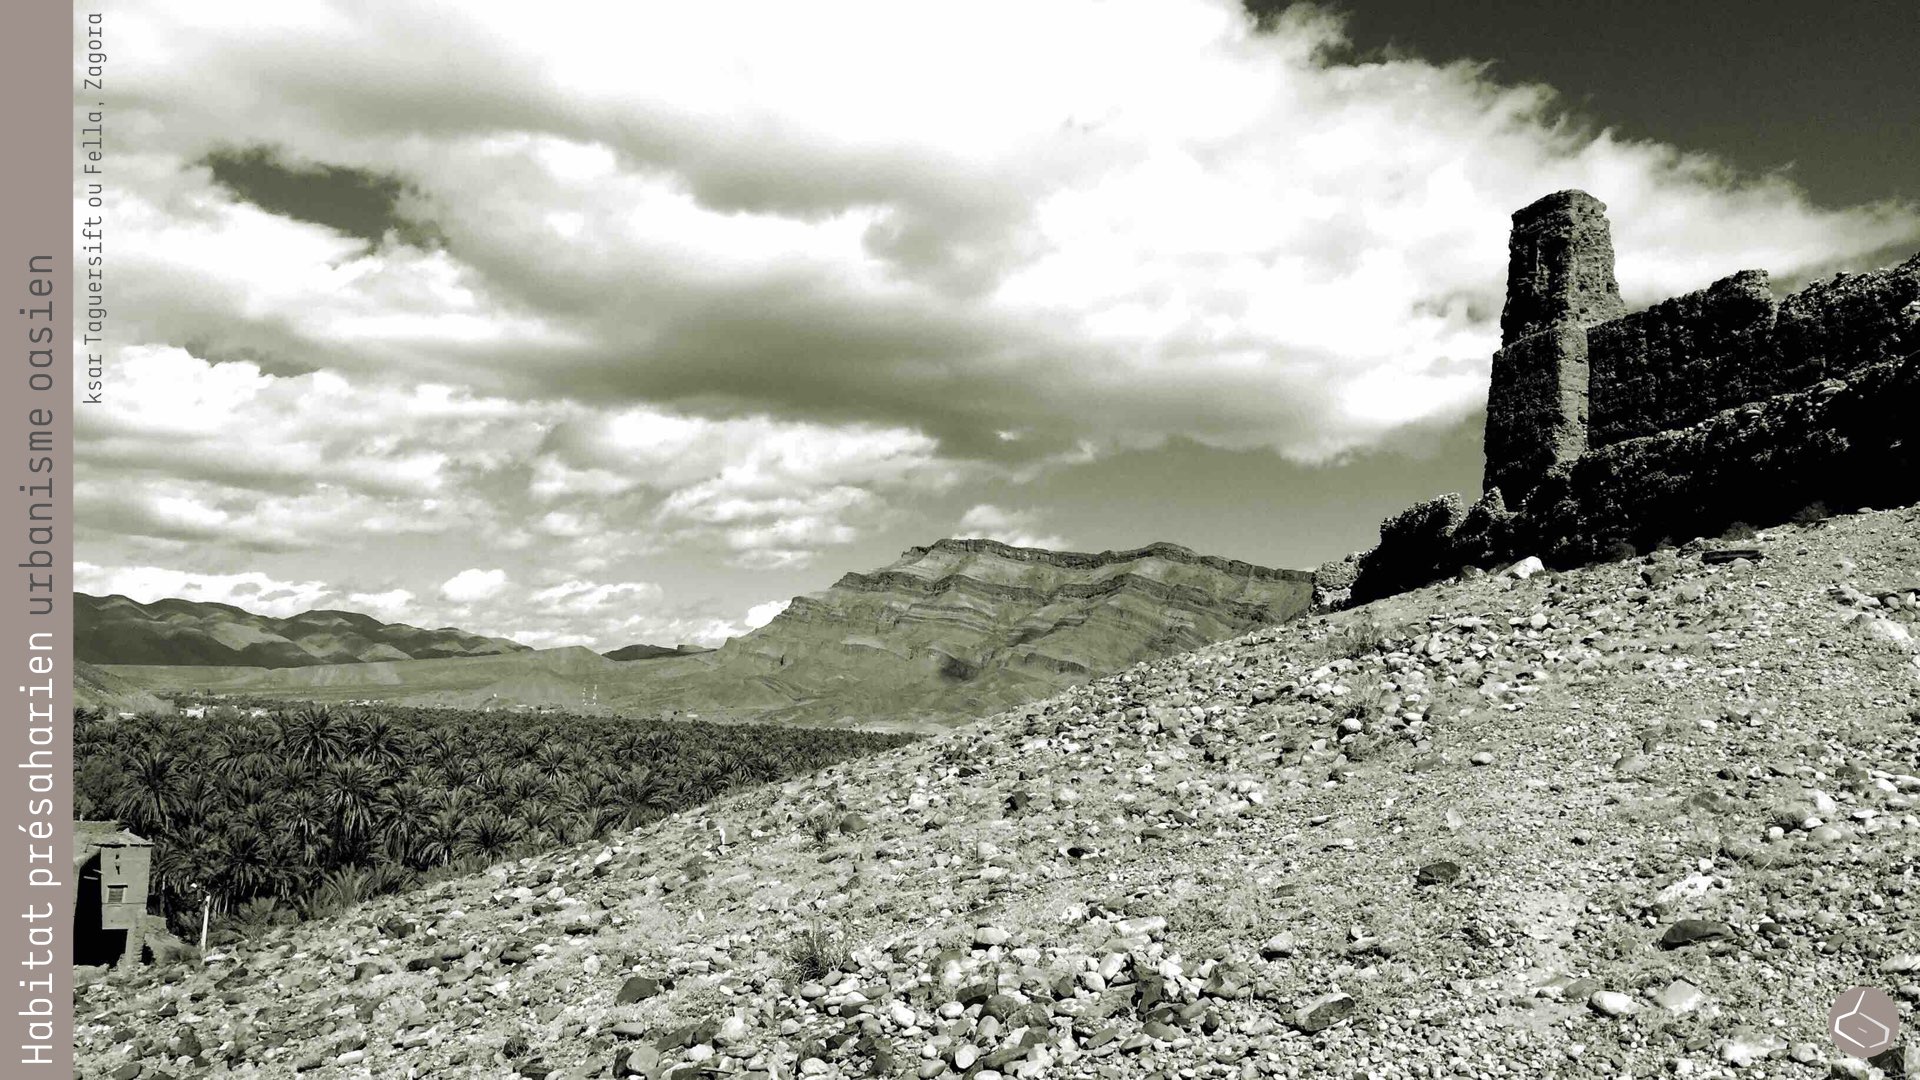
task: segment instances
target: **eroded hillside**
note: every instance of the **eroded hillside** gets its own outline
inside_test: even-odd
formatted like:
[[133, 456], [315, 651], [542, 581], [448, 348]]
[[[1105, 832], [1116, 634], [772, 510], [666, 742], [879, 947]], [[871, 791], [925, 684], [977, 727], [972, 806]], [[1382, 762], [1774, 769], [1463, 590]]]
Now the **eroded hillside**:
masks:
[[265, 937], [194, 968], [152, 968], [85, 979], [77, 995], [79, 1058], [86, 1075], [133, 1077], [204, 1067], [314, 1077], [1010, 1076], [1868, 1076], [1866, 1064], [1838, 1058], [1823, 1032], [1827, 1007], [1846, 987], [1884, 986], [1909, 1010], [1920, 995], [1920, 658], [1920, 510], [1904, 508], [1762, 533], [1755, 560], [1706, 561], [1700, 545], [1561, 575], [1483, 576], [1266, 629], [1128, 670], [896, 751], [725, 799], [607, 843], [562, 850]]

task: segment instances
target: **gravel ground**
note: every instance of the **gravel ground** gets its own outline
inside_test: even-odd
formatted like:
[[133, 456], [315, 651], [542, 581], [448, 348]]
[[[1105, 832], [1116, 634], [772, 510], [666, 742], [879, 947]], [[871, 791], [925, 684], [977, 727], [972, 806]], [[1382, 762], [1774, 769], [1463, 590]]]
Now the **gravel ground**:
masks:
[[[1838, 1056], [1824, 1032], [1827, 1007], [1851, 985], [1882, 986], [1910, 1013], [1920, 994], [1920, 508], [1864, 513], [1567, 573], [1486, 574], [1290, 624], [1135, 669], [896, 751], [732, 797], [609, 842], [562, 850], [270, 935], [197, 965], [82, 973], [76, 1039], [81, 1076], [538, 1077], [854, 1076], [1081, 1077], [1817, 1077], [1920, 1076], [1920, 1040], [1869, 1063]], [[1705, 560], [1724, 546], [1757, 547], [1758, 559]]]

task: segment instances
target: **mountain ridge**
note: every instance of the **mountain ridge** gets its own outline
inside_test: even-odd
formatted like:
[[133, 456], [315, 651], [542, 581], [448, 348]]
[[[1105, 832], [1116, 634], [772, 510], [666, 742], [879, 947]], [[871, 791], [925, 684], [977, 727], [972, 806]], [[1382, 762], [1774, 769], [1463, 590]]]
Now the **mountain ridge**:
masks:
[[908, 548], [902, 555], [903, 560], [938, 551], [988, 552], [1012, 559], [1078, 568], [1109, 565], [1155, 556], [1213, 568], [1229, 573], [1248, 574], [1270, 579], [1306, 580], [1311, 578], [1312, 571], [1274, 568], [1232, 559], [1198, 553], [1182, 545], [1166, 541], [1155, 541], [1136, 549], [1108, 550], [1096, 553], [1074, 552], [1015, 545], [987, 538], [945, 538], [928, 545]]
[[250, 666], [272, 668], [502, 654], [529, 650], [527, 646], [509, 639], [476, 634], [454, 627], [428, 629], [404, 623], [388, 623], [361, 612], [329, 608], [314, 609], [283, 617], [263, 615], [229, 603], [164, 597], [145, 604], [119, 593], [102, 596], [75, 591], [75, 654], [80, 661], [106, 665]]

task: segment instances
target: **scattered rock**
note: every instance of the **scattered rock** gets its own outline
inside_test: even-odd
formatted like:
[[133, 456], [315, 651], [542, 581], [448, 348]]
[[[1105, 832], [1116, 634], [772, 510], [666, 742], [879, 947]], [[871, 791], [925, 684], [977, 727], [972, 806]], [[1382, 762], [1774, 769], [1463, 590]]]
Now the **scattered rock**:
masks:
[[632, 976], [625, 980], [617, 993], [615, 1003], [619, 1005], [633, 1004], [657, 996], [663, 989], [660, 980], [649, 976]]
[[1676, 949], [1700, 943], [1728, 939], [1734, 936], [1733, 928], [1724, 923], [1710, 920], [1694, 919], [1683, 919], [1669, 926], [1660, 939], [1661, 946], [1670, 949]]
[[1604, 989], [1595, 991], [1588, 997], [1588, 1005], [1595, 1011], [1604, 1015], [1617, 1018], [1630, 1016], [1638, 1012], [1640, 1008], [1639, 1004], [1627, 994]]
[[1706, 1004], [1706, 996], [1695, 986], [1682, 978], [1673, 981], [1656, 995], [1655, 1002], [1661, 1008], [1676, 1014], [1687, 1014], [1697, 1010]]
[[1354, 999], [1345, 993], [1332, 992], [1311, 1000], [1297, 1008], [1294, 1015], [1294, 1026], [1300, 1031], [1311, 1034], [1323, 1031], [1342, 1021], [1352, 1014], [1356, 1006]]

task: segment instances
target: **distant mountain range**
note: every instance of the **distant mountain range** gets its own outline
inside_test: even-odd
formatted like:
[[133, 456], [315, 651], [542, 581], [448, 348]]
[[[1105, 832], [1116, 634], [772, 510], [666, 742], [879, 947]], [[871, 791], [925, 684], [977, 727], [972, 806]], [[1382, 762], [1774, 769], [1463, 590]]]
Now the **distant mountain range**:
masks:
[[143, 604], [118, 594], [104, 597], [75, 593], [75, 639], [77, 659], [97, 664], [208, 665], [274, 668], [491, 655], [531, 651], [529, 647], [507, 639], [474, 634], [451, 627], [429, 630], [403, 624], [384, 623], [366, 614], [337, 610], [312, 610], [284, 618], [259, 615], [231, 605], [169, 598]]
[[654, 659], [665, 657], [691, 655], [711, 651], [699, 646], [681, 645], [677, 647], [669, 647], [646, 644], [633, 644], [601, 654], [608, 659], [621, 662]]
[[767, 625], [706, 652], [629, 647], [604, 656], [579, 648], [436, 659], [379, 661], [274, 671], [261, 664], [214, 667], [115, 666], [110, 670], [134, 685], [162, 692], [187, 689], [324, 701], [369, 699], [466, 707], [553, 706], [648, 714], [673, 712], [713, 719], [757, 719], [918, 727], [982, 715], [1145, 660], [1185, 651], [1300, 615], [1311, 603], [1312, 574], [1210, 557], [1164, 542], [1129, 551], [1083, 554], [1014, 547], [989, 540], [946, 540], [908, 550], [892, 565], [867, 573], [848, 573], [827, 590], [800, 597]]

